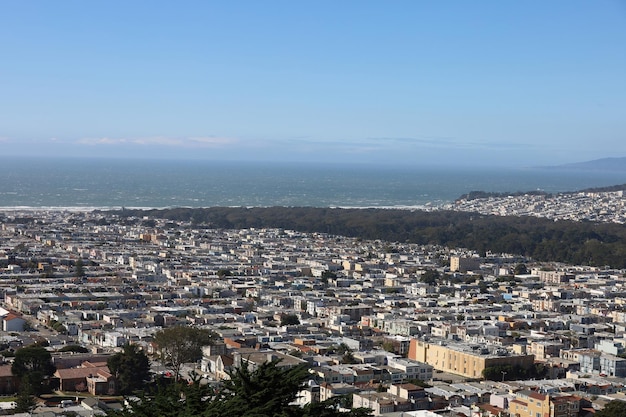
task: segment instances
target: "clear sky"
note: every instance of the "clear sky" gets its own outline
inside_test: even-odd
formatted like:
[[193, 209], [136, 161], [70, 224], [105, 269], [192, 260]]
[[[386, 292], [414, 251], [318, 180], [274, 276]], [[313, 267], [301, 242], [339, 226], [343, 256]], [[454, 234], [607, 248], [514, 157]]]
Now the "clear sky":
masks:
[[407, 0], [170, 1], [146, 0], [69, 1], [4, 1], [0, 5], [0, 155], [46, 155], [198, 158], [202, 159], [328, 161], [411, 164], [555, 164], [626, 155], [626, 4], [625, 0], [433, 1]]

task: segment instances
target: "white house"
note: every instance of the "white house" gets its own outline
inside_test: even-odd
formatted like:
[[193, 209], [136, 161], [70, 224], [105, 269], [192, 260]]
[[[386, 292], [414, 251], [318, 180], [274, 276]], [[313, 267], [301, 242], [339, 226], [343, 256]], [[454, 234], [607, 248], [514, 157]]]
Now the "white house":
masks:
[[19, 332], [23, 331], [26, 324], [26, 320], [20, 315], [16, 313], [11, 312], [1, 317], [2, 323], [2, 330], [6, 332]]

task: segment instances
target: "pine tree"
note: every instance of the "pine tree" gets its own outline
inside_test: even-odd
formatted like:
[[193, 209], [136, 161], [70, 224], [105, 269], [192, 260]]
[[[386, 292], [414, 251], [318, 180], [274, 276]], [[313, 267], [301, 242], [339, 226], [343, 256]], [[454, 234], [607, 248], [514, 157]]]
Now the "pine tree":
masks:
[[206, 417], [217, 417], [229, 415], [246, 416], [273, 416], [277, 410], [287, 410], [290, 402], [294, 400], [297, 393], [303, 386], [308, 377], [308, 371], [306, 366], [302, 365], [286, 369], [279, 366], [280, 360], [260, 364], [253, 372], [245, 361], [230, 374], [230, 380], [226, 381], [215, 401], [210, 403], [205, 414]]
[[38, 346], [29, 346], [17, 350], [11, 368], [13, 375], [17, 376], [22, 382], [27, 381], [33, 393], [37, 394], [42, 392], [46, 387], [46, 385], [49, 381], [49, 377], [53, 375], [56, 369], [52, 362], [51, 355], [44, 347]]
[[75, 267], [74, 274], [75, 276], [81, 278], [85, 276], [84, 263], [81, 257], [75, 263]]
[[154, 416], [171, 417], [221, 417], [225, 416], [248, 417], [365, 417], [372, 416], [369, 409], [357, 409], [346, 412], [337, 411], [341, 398], [334, 398], [329, 401], [311, 404], [301, 407], [292, 404], [310, 377], [306, 364], [293, 367], [284, 367], [279, 359], [259, 365], [256, 369], [251, 369], [244, 360], [241, 365], [229, 373], [230, 380], [223, 381], [223, 385], [217, 389], [201, 384], [197, 380], [188, 385], [172, 383], [165, 385], [160, 385], [156, 392], [151, 395], [143, 395], [126, 410], [109, 412], [109, 417], [150, 417]]
[[134, 391], [142, 388], [146, 380], [148, 380], [150, 371], [150, 363], [146, 354], [135, 345], [130, 344], [126, 344], [121, 352], [117, 353], [108, 359], [107, 364], [109, 369], [118, 382], [118, 389], [121, 394], [129, 394]]
[[29, 413], [35, 408], [36, 404], [33, 394], [33, 388], [27, 376], [22, 379], [22, 380], [18, 394], [15, 401], [16, 405], [15, 408], [15, 412], [20, 413]]

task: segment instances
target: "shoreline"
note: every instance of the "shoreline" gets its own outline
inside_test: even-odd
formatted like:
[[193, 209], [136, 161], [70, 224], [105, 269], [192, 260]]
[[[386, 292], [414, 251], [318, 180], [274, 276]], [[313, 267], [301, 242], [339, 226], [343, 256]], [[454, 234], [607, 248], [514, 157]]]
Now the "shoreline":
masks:
[[248, 206], [244, 205], [224, 206], [165, 206], [161, 207], [121, 206], [0, 206], [0, 212], [90, 212], [101, 211], [105, 212], [116, 211], [124, 209], [133, 210], [161, 210], [184, 209], [207, 209], [219, 207], [230, 208], [245, 208], [249, 209], [256, 208], [269, 208], [273, 207], [292, 208], [317, 208], [361, 210], [375, 209], [388, 210], [411, 210], [430, 211], [439, 210], [448, 203], [443, 204], [400, 205], [370, 206], [282, 206], [278, 205], [268, 206]]

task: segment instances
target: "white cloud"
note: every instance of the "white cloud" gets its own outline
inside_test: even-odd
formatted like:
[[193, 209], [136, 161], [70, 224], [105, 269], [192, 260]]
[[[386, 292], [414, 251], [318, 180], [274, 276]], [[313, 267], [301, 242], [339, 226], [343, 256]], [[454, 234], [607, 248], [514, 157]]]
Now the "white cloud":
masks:
[[129, 142], [125, 139], [121, 139], [109, 138], [103, 137], [105, 138], [83, 138], [76, 141], [80, 144], [91, 145], [117, 145], [127, 143]]
[[233, 138], [219, 137], [214, 137], [210, 136], [208, 137], [193, 137], [188, 139], [189, 143], [197, 144], [203, 146], [218, 146], [231, 145], [239, 142], [238, 140]]
[[128, 143], [139, 145], [145, 145], [150, 146], [154, 145], [167, 146], [173, 146], [175, 147], [184, 145], [184, 141], [180, 139], [176, 138], [160, 137], [150, 137], [146, 138], [141, 138], [129, 139]]
[[189, 148], [223, 147], [235, 144], [239, 142], [236, 138], [232, 138], [208, 136], [206, 137], [188, 137], [184, 138], [168, 137], [152, 137], [130, 138], [110, 138], [106, 137], [100, 138], [83, 138], [76, 141], [76, 143], [81, 144], [95, 146], [102, 145], [106, 146], [125, 145], [154, 146]]

